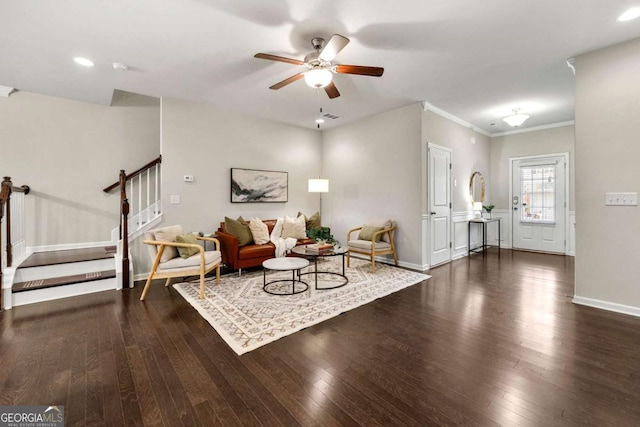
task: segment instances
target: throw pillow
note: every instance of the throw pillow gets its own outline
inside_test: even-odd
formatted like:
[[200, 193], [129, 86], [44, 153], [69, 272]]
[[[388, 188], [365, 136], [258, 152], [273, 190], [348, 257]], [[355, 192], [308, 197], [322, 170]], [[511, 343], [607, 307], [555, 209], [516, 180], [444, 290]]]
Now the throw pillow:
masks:
[[[198, 241], [196, 237], [197, 236], [192, 233], [181, 235], [176, 236], [176, 243], [185, 243], [196, 244]], [[185, 259], [190, 257], [198, 253], [199, 253], [199, 249], [190, 247], [178, 247], [177, 250], [180, 256]]]
[[252, 218], [248, 224], [255, 244], [259, 245], [267, 243], [270, 241], [269, 237], [268, 228], [266, 224], [256, 217], [257, 218]]
[[[158, 241], [165, 242], [175, 242], [177, 236], [184, 233], [181, 225], [175, 225], [157, 229], [154, 232], [154, 239]], [[176, 247], [170, 246], [165, 246], [163, 253], [160, 260], [160, 263], [163, 263], [175, 258], [179, 255]]]
[[252, 243], [253, 239], [250, 228], [249, 227], [240, 216], [237, 221], [229, 217], [225, 217], [225, 230], [230, 234], [238, 238], [238, 244], [240, 247]]
[[[385, 228], [389, 228], [392, 227], [392, 221], [389, 219], [372, 219], [367, 222], [367, 225], [377, 226]], [[383, 235], [381, 240], [387, 243], [390, 243], [389, 235], [390, 234], [387, 233], [383, 234]]]
[[[374, 233], [378, 232], [384, 229], [384, 227], [368, 225], [363, 225], [358, 237], [358, 240], [364, 240], [371, 241], [373, 237]], [[377, 234], [374, 242], [379, 242], [382, 236], [381, 234]]]
[[290, 238], [303, 239], [307, 238], [306, 231], [306, 225], [304, 215], [296, 218], [292, 218], [285, 216], [283, 224], [282, 235], [283, 238]]
[[311, 217], [307, 217], [303, 214], [299, 212], [298, 211], [298, 216], [304, 216], [305, 218], [306, 228], [307, 230], [314, 229], [318, 229], [322, 228], [321, 224], [321, 220], [319, 212], [314, 213]]

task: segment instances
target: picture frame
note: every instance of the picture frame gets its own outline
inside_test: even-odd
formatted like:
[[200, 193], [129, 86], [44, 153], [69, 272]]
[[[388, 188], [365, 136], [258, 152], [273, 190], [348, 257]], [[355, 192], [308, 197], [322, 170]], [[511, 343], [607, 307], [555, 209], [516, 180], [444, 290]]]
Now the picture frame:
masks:
[[237, 168], [231, 168], [230, 203], [284, 203], [288, 202], [288, 172]]

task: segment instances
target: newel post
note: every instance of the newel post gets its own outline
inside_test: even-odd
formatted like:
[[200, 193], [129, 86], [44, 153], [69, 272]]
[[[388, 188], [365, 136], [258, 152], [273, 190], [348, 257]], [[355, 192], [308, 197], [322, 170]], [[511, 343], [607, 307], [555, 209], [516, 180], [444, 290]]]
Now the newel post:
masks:
[[[6, 224], [7, 235], [6, 239], [7, 245], [6, 251], [7, 255], [7, 267], [11, 266], [12, 259], [11, 258], [11, 243], [10, 210], [10, 196], [12, 189], [11, 177], [4, 177], [0, 187], [0, 223], [2, 219], [5, 211], [5, 206], [6, 204], [7, 220], [7, 226]], [[3, 293], [2, 287], [3, 279], [2, 264], [0, 260], [0, 312], [4, 309]], [[2, 231], [2, 227], [0, 227], [0, 240], [1, 242]]]

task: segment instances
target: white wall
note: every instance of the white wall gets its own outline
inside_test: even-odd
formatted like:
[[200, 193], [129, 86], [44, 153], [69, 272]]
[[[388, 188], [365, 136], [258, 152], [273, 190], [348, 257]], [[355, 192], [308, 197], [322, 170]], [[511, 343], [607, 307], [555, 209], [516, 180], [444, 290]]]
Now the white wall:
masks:
[[575, 129], [573, 125], [493, 137], [491, 141], [491, 155], [490, 164], [492, 175], [490, 186], [493, 197], [493, 203], [497, 209], [510, 209], [509, 192], [509, 159], [515, 157], [538, 155], [565, 152], [569, 152], [569, 164], [570, 180], [569, 184], [570, 192], [568, 200], [570, 210], [574, 210], [575, 202]]
[[[310, 215], [319, 210], [319, 196], [307, 192], [308, 179], [316, 177], [320, 174], [322, 160], [320, 132], [243, 115], [203, 104], [168, 98], [162, 98], [162, 184], [163, 220], [161, 225], [181, 224], [188, 231], [215, 232], [226, 215], [235, 218], [241, 215], [246, 219], [256, 216], [265, 219], [297, 215], [298, 210]], [[230, 168], [240, 168], [282, 171], [288, 172], [288, 203], [230, 203]], [[148, 272], [151, 266], [147, 254], [136, 250], [134, 254], [136, 261], [136, 273]], [[180, 196], [181, 204], [170, 204], [170, 195]], [[195, 181], [187, 183], [183, 181], [183, 175], [194, 175]]]
[[112, 107], [74, 101], [19, 91], [6, 98], [0, 96], [0, 175], [12, 177], [14, 185], [30, 184], [32, 191], [26, 198], [27, 222], [27, 247], [102, 241], [110, 240], [110, 231], [119, 224], [119, 192], [108, 195], [102, 192], [103, 188], [118, 180], [119, 169], [133, 171], [158, 156], [160, 127], [159, 99], [121, 93]]
[[637, 164], [640, 154], [638, 139], [640, 132], [640, 104], [639, 100], [640, 88], [640, 38], [632, 41], [583, 55], [578, 57], [576, 63], [576, 238], [576, 302], [584, 303], [640, 315], [640, 263], [637, 258], [640, 253], [640, 207], [605, 207], [605, 192], [640, 192], [640, 169]]
[[402, 264], [414, 268], [421, 268], [423, 251], [421, 226], [422, 180], [421, 116], [421, 107], [418, 103], [361, 120], [357, 122], [323, 132], [323, 165], [322, 176], [330, 180], [330, 192], [323, 197], [323, 216], [332, 233], [340, 241], [344, 243], [348, 229], [364, 224], [370, 218], [390, 218], [398, 222], [396, 237], [398, 257]]

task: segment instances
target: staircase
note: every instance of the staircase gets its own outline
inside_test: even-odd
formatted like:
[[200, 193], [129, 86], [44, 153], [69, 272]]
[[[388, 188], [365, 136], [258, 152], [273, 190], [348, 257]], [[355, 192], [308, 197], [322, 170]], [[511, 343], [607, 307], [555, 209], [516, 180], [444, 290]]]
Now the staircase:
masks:
[[116, 276], [114, 256], [116, 252], [116, 245], [86, 248], [32, 253], [16, 270], [12, 289], [11, 302], [13, 306], [28, 304], [107, 290], [117, 289]]

